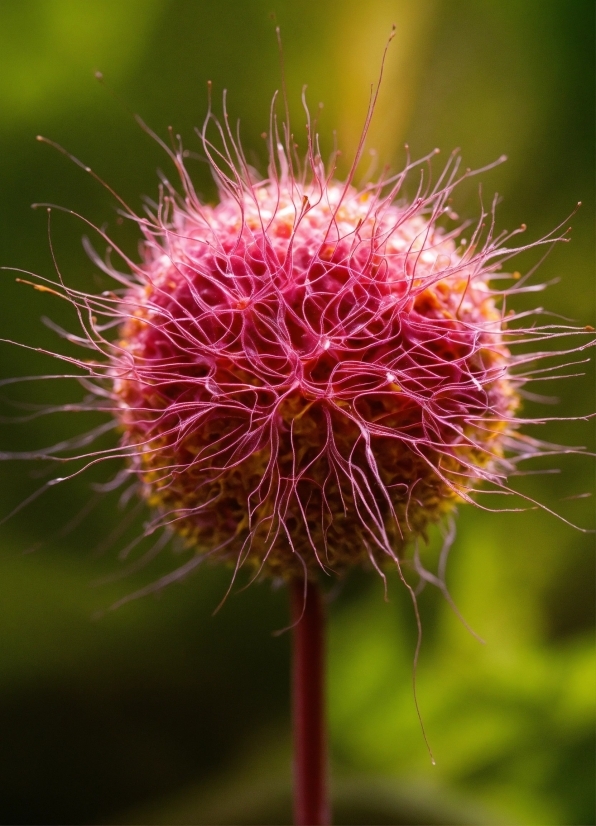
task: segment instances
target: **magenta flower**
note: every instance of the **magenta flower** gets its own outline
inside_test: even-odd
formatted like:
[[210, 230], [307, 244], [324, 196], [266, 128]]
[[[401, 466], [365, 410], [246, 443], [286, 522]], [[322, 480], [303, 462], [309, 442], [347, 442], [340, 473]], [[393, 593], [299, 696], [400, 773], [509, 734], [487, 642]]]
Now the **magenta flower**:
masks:
[[[454, 188], [472, 172], [459, 173], [459, 158], [453, 154], [436, 183], [423, 171], [432, 156], [407, 165], [399, 174], [356, 187], [352, 183], [358, 158], [345, 182], [334, 180], [334, 157], [326, 168], [309, 134], [304, 162], [279, 141], [276, 120], [271, 121], [268, 176], [262, 179], [248, 166], [240, 146], [209, 112], [202, 133], [203, 147], [218, 186], [219, 202], [213, 206], [199, 200], [184, 165], [184, 152], [167, 150], [180, 173], [182, 195], [164, 180], [159, 201], [141, 218], [129, 212], [145, 236], [138, 265], [120, 253], [132, 271], [127, 276], [92, 252], [95, 262], [120, 285], [119, 291], [90, 296], [71, 289], [63, 282], [39, 289], [57, 291], [76, 307], [85, 337], [78, 340], [101, 358], [92, 361], [67, 359], [91, 377], [100, 408], [114, 413], [122, 433], [121, 449], [89, 453], [90, 462], [125, 457], [155, 515], [147, 531], [165, 527], [184, 537], [193, 552], [278, 578], [311, 577], [318, 570], [335, 573], [357, 563], [382, 570], [399, 562], [405, 547], [462, 502], [477, 502], [481, 492], [513, 493], [506, 480], [522, 459], [563, 450], [519, 433], [520, 389], [537, 372], [536, 363], [553, 352], [528, 353], [525, 345], [584, 331], [565, 325], [523, 325], [527, 315], [505, 310], [507, 297], [526, 288], [518, 273], [501, 273], [501, 263], [526, 248], [566, 239], [554, 233], [532, 244], [517, 246], [510, 240], [526, 228], [494, 236], [494, 209], [482, 213], [475, 228], [460, 224], [450, 205]], [[421, 176], [416, 195], [408, 201], [401, 192], [412, 170]], [[221, 149], [216, 149], [206, 134], [212, 120], [219, 131]], [[104, 334], [116, 325], [120, 331], [116, 341]]]
[[518, 434], [518, 389], [523, 382], [507, 341], [519, 341], [521, 332], [508, 330], [499, 293], [490, 286], [500, 260], [512, 254], [503, 237], [482, 236], [484, 216], [466, 246], [461, 227], [443, 228], [458, 173], [453, 159], [434, 186], [421, 187], [411, 203], [398, 201], [408, 168], [395, 177], [358, 188], [334, 181], [309, 143], [306, 165], [297, 171], [280, 144], [271, 140], [269, 176], [261, 180], [247, 167], [239, 147], [228, 137], [223, 156], [216, 157], [206, 137], [203, 142], [219, 187], [219, 204], [212, 206], [200, 202], [177, 155], [184, 186], [182, 198], [169, 185], [149, 219], [140, 222], [145, 237], [141, 262], [124, 297], [102, 303], [103, 312], [123, 319], [119, 342], [108, 347], [111, 384], [124, 432], [123, 445], [158, 520], [183, 535], [194, 550], [275, 576], [292, 577], [364, 563], [379, 569], [398, 561], [403, 548], [462, 501], [469, 501], [481, 483], [507, 491], [506, 479], [516, 460], [537, 449], [536, 443]]

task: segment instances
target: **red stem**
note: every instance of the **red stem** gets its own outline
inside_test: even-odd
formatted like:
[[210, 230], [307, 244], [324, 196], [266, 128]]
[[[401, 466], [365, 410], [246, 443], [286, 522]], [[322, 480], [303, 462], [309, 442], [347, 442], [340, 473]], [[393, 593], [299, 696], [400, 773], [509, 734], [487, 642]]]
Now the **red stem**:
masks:
[[325, 664], [324, 615], [320, 592], [317, 584], [309, 581], [305, 590], [303, 581], [295, 580], [291, 585], [292, 619], [294, 626], [293, 653], [293, 719], [294, 741], [294, 814], [295, 826], [327, 826], [330, 822], [330, 812], [327, 794], [327, 763], [325, 701]]

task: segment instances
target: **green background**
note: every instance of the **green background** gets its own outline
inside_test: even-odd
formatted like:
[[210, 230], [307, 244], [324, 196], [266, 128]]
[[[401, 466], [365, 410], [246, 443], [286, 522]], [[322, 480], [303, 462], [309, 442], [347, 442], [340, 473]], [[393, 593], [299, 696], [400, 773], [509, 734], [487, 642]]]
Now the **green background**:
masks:
[[[346, 157], [354, 150], [391, 23], [398, 25], [369, 142], [384, 162], [401, 165], [407, 140], [414, 156], [460, 146], [466, 166], [482, 166], [506, 152], [510, 162], [481, 177], [485, 200], [500, 192], [499, 227], [526, 225], [533, 240], [566, 219], [580, 199], [571, 244], [556, 247], [533, 282], [561, 279], [544, 295], [520, 296], [519, 309], [540, 303], [581, 324], [594, 323], [594, 4], [583, 0], [327, 0], [317, 3], [284, 0], [4, 0], [0, 1], [0, 263], [52, 276], [45, 213], [30, 211], [30, 203], [47, 201], [69, 207], [110, 230], [134, 253], [135, 227], [119, 226], [113, 199], [78, 168], [33, 138], [39, 133], [58, 141], [110, 183], [135, 209], [156, 192], [157, 168], [168, 169], [165, 155], [133, 121], [136, 112], [163, 138], [170, 123], [194, 152], [200, 149], [192, 130], [205, 116], [207, 79], [213, 80], [216, 102], [228, 87], [230, 113], [241, 120], [244, 145], [262, 166], [270, 98], [281, 82], [271, 11], [282, 28], [290, 105], [297, 136], [304, 123], [299, 91], [305, 82], [312, 107], [324, 101], [320, 130], [328, 152], [334, 128]], [[79, 525], [68, 525], [93, 497], [91, 476], [55, 488], [2, 525], [0, 554], [0, 817], [4, 823], [289, 823], [290, 755], [288, 693], [289, 637], [271, 634], [287, 623], [286, 596], [265, 583], [233, 595], [214, 617], [230, 573], [205, 566], [183, 584], [109, 612], [104, 609], [178, 564], [169, 552], [141, 573], [98, 585], [124, 568], [117, 553], [142, 529], [142, 511], [127, 524], [116, 493], [102, 498]], [[462, 614], [487, 643], [483, 647], [466, 631], [438, 593], [426, 589], [420, 599], [425, 634], [417, 682], [420, 706], [437, 765], [430, 764], [413, 703], [411, 680], [415, 633], [411, 604], [396, 580], [386, 604], [378, 577], [355, 572], [330, 601], [329, 699], [336, 822], [411, 824], [594, 824], [594, 540], [538, 509], [522, 514], [490, 514], [462, 507], [447, 579]], [[62, 381], [2, 386], [1, 451], [33, 450], [83, 431], [97, 420], [71, 414], [31, 417], [30, 404], [76, 402], [81, 392]], [[15, 273], [3, 272], [0, 297], [1, 336], [48, 349], [67, 347], [39, 320], [43, 315], [75, 328], [62, 302], [14, 282]], [[591, 459], [566, 456], [552, 462], [562, 473], [521, 478], [519, 488], [583, 527], [593, 526], [593, 501], [575, 496], [591, 490]], [[72, 285], [92, 291], [106, 288], [79, 244], [87, 229], [73, 217], [55, 215], [52, 234], [61, 271]], [[36, 464], [13, 461], [0, 464], [0, 514], [7, 514], [49, 478]], [[594, 408], [592, 372], [538, 391], [560, 397], [554, 416], [584, 415]], [[4, 377], [60, 372], [59, 365], [37, 353], [1, 344], [0, 365]], [[590, 424], [562, 422], [534, 429], [536, 435], [566, 444], [594, 444]], [[478, 214], [478, 180], [458, 192], [455, 205], [463, 219]], [[214, 192], [205, 163], [190, 161], [197, 189], [209, 198]], [[92, 78], [99, 68], [106, 78], [107, 90]], [[535, 253], [517, 263], [520, 269], [537, 262]], [[530, 417], [542, 408], [528, 402]]]

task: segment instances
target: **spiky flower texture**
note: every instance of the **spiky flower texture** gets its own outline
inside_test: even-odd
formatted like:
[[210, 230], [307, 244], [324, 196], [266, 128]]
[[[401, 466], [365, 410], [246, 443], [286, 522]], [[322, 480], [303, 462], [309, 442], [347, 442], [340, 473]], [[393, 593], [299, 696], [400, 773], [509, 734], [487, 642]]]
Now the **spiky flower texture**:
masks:
[[117, 310], [125, 315], [118, 342], [110, 348], [110, 369], [125, 448], [149, 505], [197, 551], [277, 577], [309, 576], [319, 569], [334, 573], [361, 562], [379, 569], [398, 562], [406, 545], [472, 495], [483, 481], [502, 489], [511, 463], [508, 454], [528, 451], [529, 442], [517, 436], [518, 377], [514, 376], [503, 307], [490, 284], [501, 259], [512, 252], [480, 222], [466, 246], [458, 226], [449, 232], [450, 198], [457, 179], [457, 161], [452, 161], [432, 189], [424, 183], [410, 202], [400, 200], [402, 187], [412, 164], [397, 176], [359, 187], [335, 181], [309, 143], [306, 163], [299, 166], [272, 127], [268, 178], [260, 180], [247, 165], [239, 146], [222, 130], [224, 150], [218, 157], [204, 134], [203, 144], [218, 182], [219, 202], [211, 206], [199, 200], [185, 172], [181, 153], [172, 153], [185, 185], [182, 198], [168, 185], [157, 210], [141, 224], [144, 234], [141, 263]]
[[[518, 432], [520, 389], [548, 352], [512, 354], [520, 344], [583, 332], [572, 327], [519, 323], [524, 315], [505, 310], [508, 294], [525, 289], [518, 273], [501, 273], [501, 263], [523, 249], [564, 239], [554, 233], [521, 247], [509, 242], [524, 228], [494, 236], [495, 204], [473, 225], [460, 224], [451, 206], [453, 189], [473, 172], [461, 170], [455, 153], [433, 183], [430, 166], [432, 155], [407, 165], [400, 173], [355, 186], [356, 174], [374, 105], [373, 99], [357, 154], [346, 180], [335, 178], [337, 155], [324, 165], [308, 119], [306, 156], [300, 161], [288, 122], [281, 137], [273, 114], [268, 137], [269, 168], [263, 179], [249, 165], [225, 118], [223, 127], [209, 111], [200, 138], [218, 188], [218, 203], [206, 204], [194, 190], [180, 145], [165, 147], [180, 174], [181, 192], [164, 178], [159, 199], [140, 218], [121, 203], [144, 233], [139, 264], [117, 250], [130, 268], [128, 276], [90, 251], [97, 264], [121, 285], [117, 291], [89, 296], [60, 283], [37, 288], [59, 294], [74, 304], [85, 335], [77, 340], [102, 357], [91, 360], [66, 358], [90, 376], [83, 383], [115, 417], [122, 433], [120, 447], [72, 457], [92, 462], [124, 456], [155, 516], [147, 529], [182, 535], [193, 557], [175, 576], [183, 575], [206, 557], [279, 579], [313, 578], [318, 570], [336, 574], [360, 563], [380, 571], [400, 563], [405, 548], [462, 502], [477, 502], [482, 491], [512, 494], [506, 479], [522, 459], [563, 450]], [[44, 452], [48, 456], [90, 441], [86, 438]], [[217, 147], [207, 134], [213, 123], [218, 135]], [[105, 333], [118, 327], [115, 340]]]

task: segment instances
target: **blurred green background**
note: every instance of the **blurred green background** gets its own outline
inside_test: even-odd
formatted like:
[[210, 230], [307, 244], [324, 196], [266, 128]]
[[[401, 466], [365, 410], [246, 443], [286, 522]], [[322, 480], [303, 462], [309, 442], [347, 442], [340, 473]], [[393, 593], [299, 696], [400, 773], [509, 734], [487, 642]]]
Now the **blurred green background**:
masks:
[[[114, 200], [74, 165], [33, 138], [39, 133], [58, 141], [95, 170], [138, 210], [142, 196], [156, 194], [157, 168], [169, 169], [163, 153], [138, 127], [130, 113], [138, 113], [162, 137], [171, 123], [192, 150], [200, 149], [192, 131], [206, 113], [206, 80], [213, 80], [216, 98], [228, 87], [230, 113], [241, 120], [244, 145], [261, 165], [271, 96], [281, 83], [271, 11], [282, 28], [290, 105], [299, 142], [304, 121], [299, 94], [305, 82], [312, 107], [324, 101], [320, 128], [327, 151], [335, 128], [346, 157], [354, 150], [391, 23], [398, 25], [369, 142], [384, 163], [402, 164], [406, 140], [415, 155], [461, 147], [465, 165], [480, 166], [507, 152], [510, 162], [481, 177], [486, 200], [500, 192], [499, 226], [508, 229], [526, 221], [532, 239], [564, 220], [579, 199], [584, 205], [573, 219], [573, 243], [556, 247], [534, 280], [561, 279], [543, 296], [520, 297], [517, 308], [540, 303], [581, 324], [594, 323], [594, 5], [592, 0], [326, 0], [320, 4], [297, 0], [0, 0], [0, 263], [52, 276], [45, 214], [29, 210], [35, 200], [65, 205], [111, 231], [128, 250], [136, 249], [134, 227], [117, 225]], [[186, 582], [110, 612], [109, 606], [178, 563], [169, 552], [143, 572], [98, 586], [97, 581], [124, 569], [117, 554], [142, 528], [142, 511], [126, 522], [115, 494], [96, 500], [88, 482], [103, 478], [93, 474], [50, 492], [2, 525], [0, 554], [0, 818], [3, 823], [237, 824], [290, 822], [289, 638], [271, 634], [287, 622], [286, 595], [264, 583], [232, 596], [214, 617], [230, 573], [205, 566]], [[411, 682], [415, 632], [411, 604], [396, 580], [386, 604], [376, 576], [355, 573], [331, 599], [329, 695], [336, 824], [594, 824], [594, 540], [544, 513], [490, 514], [463, 508], [448, 571], [448, 582], [461, 612], [488, 644], [482, 646], [465, 630], [438, 593], [426, 589], [420, 597], [424, 634], [418, 681], [420, 707], [438, 765], [431, 766], [414, 707]], [[35, 449], [82, 431], [97, 420], [63, 414], [9, 423], [28, 412], [7, 402], [57, 404], [81, 397], [76, 386], [48, 382], [2, 387], [1, 451]], [[73, 319], [58, 300], [14, 283], [14, 273], [3, 272], [0, 297], [1, 336], [42, 347], [60, 348], [55, 335], [39, 321], [45, 315], [74, 329]], [[521, 489], [583, 527], [593, 526], [592, 499], [576, 497], [592, 487], [592, 462], [568, 455], [555, 462], [561, 473], [519, 479]], [[80, 247], [85, 227], [69, 216], [54, 216], [53, 235], [61, 271], [71, 284], [90, 290], [106, 288]], [[49, 478], [31, 463], [1, 463], [0, 514], [7, 514]], [[593, 410], [593, 373], [538, 390], [560, 395], [557, 417]], [[56, 372], [56, 364], [42, 355], [1, 344], [1, 369], [4, 377]], [[547, 425], [534, 433], [570, 445], [594, 444], [592, 428], [584, 422]], [[478, 214], [477, 181], [460, 189], [456, 206], [463, 219]], [[190, 161], [197, 189], [209, 198], [214, 190], [205, 163]], [[88, 516], [69, 532], [63, 528], [90, 503]], [[92, 78], [100, 68], [112, 94]], [[518, 269], [536, 263], [536, 253], [519, 263]]]

